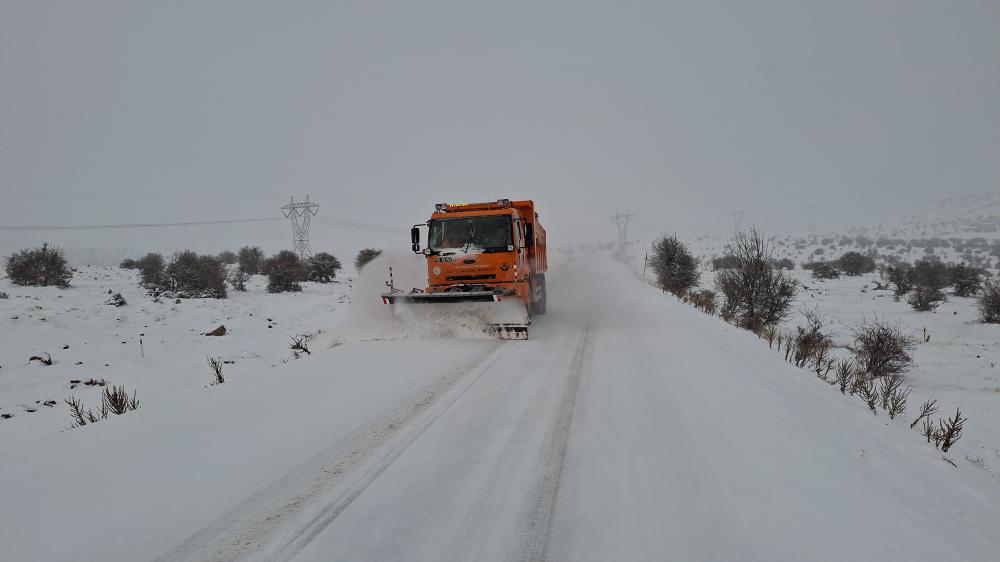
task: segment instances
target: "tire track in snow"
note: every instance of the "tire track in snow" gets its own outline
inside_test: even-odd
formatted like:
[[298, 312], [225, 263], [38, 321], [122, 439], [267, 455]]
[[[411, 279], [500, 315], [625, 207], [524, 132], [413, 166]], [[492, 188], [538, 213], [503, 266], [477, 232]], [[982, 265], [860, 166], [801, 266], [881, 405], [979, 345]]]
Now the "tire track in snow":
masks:
[[271, 549], [263, 553], [258, 553], [251, 559], [271, 561], [289, 560], [309, 544], [342, 513], [421, 436], [497, 363], [504, 354], [501, 350], [509, 349], [513, 342], [499, 342], [493, 352], [463, 372], [454, 384], [463, 383], [428, 406], [409, 424], [399, 431], [397, 441], [382, 448], [383, 454], [374, 459], [361, 470], [354, 482], [349, 483], [346, 489], [321, 509], [310, 516], [307, 522]]
[[552, 424], [547, 432], [542, 460], [536, 484], [531, 490], [522, 519], [522, 529], [516, 538], [518, 543], [508, 554], [507, 559], [516, 562], [541, 562], [547, 559], [553, 521], [560, 489], [561, 479], [564, 471], [567, 445], [573, 418], [581, 376], [586, 366], [591, 330], [589, 326], [581, 332], [573, 357], [565, 388]]
[[[504, 503], [510, 486], [517, 486], [511, 480], [517, 477], [519, 456], [517, 452], [529, 442], [549, 409], [556, 409], [558, 401], [552, 397], [565, 386], [565, 381], [554, 380], [546, 376], [534, 390], [535, 395], [520, 414], [516, 425], [506, 440], [503, 448], [465, 515], [462, 526], [453, 534], [442, 560], [485, 560], [496, 553], [496, 548], [490, 535], [501, 515], [501, 509], [497, 505]], [[548, 354], [545, 363], [537, 366], [537, 374], [542, 375], [559, 371], [566, 357], [572, 359], [576, 344], [571, 334], [559, 342], [558, 352]]]
[[[237, 560], [260, 555], [268, 542], [286, 521], [302, 514], [318, 501], [362, 471], [361, 482], [373, 469], [365, 466], [372, 456], [401, 434], [409, 435], [409, 428], [416, 419], [433, 407], [452, 389], [472, 374], [476, 380], [498, 361], [509, 342], [498, 341], [486, 346], [481, 357], [458, 368], [424, 386], [409, 398], [369, 421], [280, 480], [255, 494], [218, 520], [173, 549], [157, 558], [158, 562], [209, 560], [216, 562]], [[351, 501], [386, 468], [387, 464], [351, 497]], [[459, 396], [466, 391], [470, 383], [457, 391]], [[458, 396], [448, 398], [449, 406]], [[390, 453], [399, 448], [398, 444], [390, 448]], [[313, 525], [318, 518], [314, 517], [307, 525]], [[400, 449], [389, 462], [401, 454]], [[303, 534], [292, 532], [293, 538]], [[281, 543], [282, 547], [289, 546], [287, 541]], [[414, 434], [407, 445], [418, 436]], [[355, 481], [351, 489], [358, 487]], [[350, 504], [349, 500], [340, 510]]]

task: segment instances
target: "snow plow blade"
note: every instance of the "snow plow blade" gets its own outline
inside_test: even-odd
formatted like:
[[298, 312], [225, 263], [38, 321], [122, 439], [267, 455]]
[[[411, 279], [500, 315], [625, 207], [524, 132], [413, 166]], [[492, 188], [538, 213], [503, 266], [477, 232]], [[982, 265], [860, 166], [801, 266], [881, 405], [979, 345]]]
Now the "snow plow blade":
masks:
[[471, 318], [482, 323], [487, 332], [501, 339], [527, 340], [530, 321], [524, 302], [513, 296], [508, 297], [487, 291], [475, 291], [473, 292], [417, 293], [392, 292], [381, 294], [383, 302], [391, 306], [395, 313], [402, 310], [418, 319], [432, 319], [436, 321], [463, 318]]

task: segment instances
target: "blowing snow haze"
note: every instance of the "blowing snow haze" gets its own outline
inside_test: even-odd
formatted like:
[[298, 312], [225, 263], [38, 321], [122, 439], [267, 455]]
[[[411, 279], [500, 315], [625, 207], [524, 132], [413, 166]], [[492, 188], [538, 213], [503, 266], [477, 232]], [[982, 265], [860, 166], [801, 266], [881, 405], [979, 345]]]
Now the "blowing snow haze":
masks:
[[[0, 0], [0, 479], [0, 561], [576, 562], [700, 560], [763, 562], [998, 562], [1000, 554], [1000, 0], [520, 1]], [[299, 205], [319, 205], [309, 228], [282, 213], [292, 196]]]
[[[869, 224], [902, 216], [944, 195], [997, 192], [1000, 138], [1000, 4], [993, 2], [502, 2], [213, 3], [49, 2], [9, 0], [0, 7], [0, 225], [49, 225], [195, 221], [279, 216], [277, 208], [291, 195], [311, 194], [328, 216], [406, 227], [422, 220], [434, 202], [529, 197], [539, 202], [554, 237], [614, 239], [611, 211], [628, 208], [640, 213], [635, 226], [648, 238], [665, 229], [718, 232], [731, 229], [734, 208], [769, 231], [805, 229], [809, 207], [821, 226]], [[187, 232], [142, 230], [142, 239], [223, 239], [229, 230]], [[19, 234], [13, 246], [49, 240], [72, 245], [82, 235]], [[287, 224], [270, 225], [276, 245], [288, 238]], [[340, 239], [342, 231], [315, 228], [314, 238]], [[120, 242], [122, 237], [94, 235], [100, 242]]]

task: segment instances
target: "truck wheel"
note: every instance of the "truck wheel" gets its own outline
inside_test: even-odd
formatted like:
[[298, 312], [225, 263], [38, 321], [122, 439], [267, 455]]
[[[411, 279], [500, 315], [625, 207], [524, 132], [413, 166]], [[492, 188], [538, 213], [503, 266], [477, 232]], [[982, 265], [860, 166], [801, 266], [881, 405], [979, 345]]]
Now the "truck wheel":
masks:
[[534, 280], [532, 293], [533, 299], [531, 304], [532, 314], [537, 315], [542, 315], [546, 313], [547, 297], [545, 278], [544, 274], [540, 274]]

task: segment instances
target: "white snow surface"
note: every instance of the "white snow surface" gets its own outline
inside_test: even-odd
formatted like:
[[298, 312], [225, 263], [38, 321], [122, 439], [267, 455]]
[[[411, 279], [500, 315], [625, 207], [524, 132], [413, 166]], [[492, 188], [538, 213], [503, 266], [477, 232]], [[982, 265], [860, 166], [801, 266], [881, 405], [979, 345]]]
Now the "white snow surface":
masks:
[[[29, 431], [27, 412], [0, 423], [0, 543], [4, 560], [457, 560], [528, 560], [993, 561], [1000, 558], [1000, 485], [991, 473], [961, 461], [952, 466], [903, 419], [891, 421], [785, 362], [760, 339], [666, 296], [605, 255], [553, 260], [548, 277], [549, 314], [535, 319], [530, 340], [501, 342], [469, 332], [428, 336], [412, 325], [401, 328], [376, 305], [387, 263], [416, 277], [423, 260], [399, 256], [376, 259], [356, 280], [352, 304], [340, 303], [340, 289], [313, 287], [297, 297], [256, 293], [202, 305], [205, 314], [162, 320], [169, 356], [125, 357], [127, 345], [109, 363], [130, 365], [112, 378], [139, 388], [140, 410], [86, 427], [61, 431], [52, 424]], [[98, 339], [113, 323], [94, 310], [50, 335], [36, 324], [9, 320], [11, 303], [32, 304], [14, 293], [40, 294], [8, 286], [3, 320], [3, 352], [23, 362], [24, 346], [52, 347], [58, 336]], [[209, 387], [205, 367], [170, 384], [167, 365], [203, 364], [207, 345], [227, 347], [242, 375]], [[286, 334], [235, 323], [234, 333], [210, 342], [196, 333], [232, 321], [272, 296]], [[32, 381], [15, 372], [16, 385], [0, 387], [0, 399], [69, 390]], [[289, 361], [286, 336], [301, 329], [315, 333], [312, 355]], [[128, 322], [147, 321], [136, 309], [166, 310], [127, 293], [128, 308], [104, 315], [129, 314]], [[248, 360], [249, 351], [268, 347], [267, 360]], [[69, 419], [62, 403], [44, 414]], [[83, 284], [55, 295], [84, 294]], [[47, 290], [42, 307], [54, 306]]]

